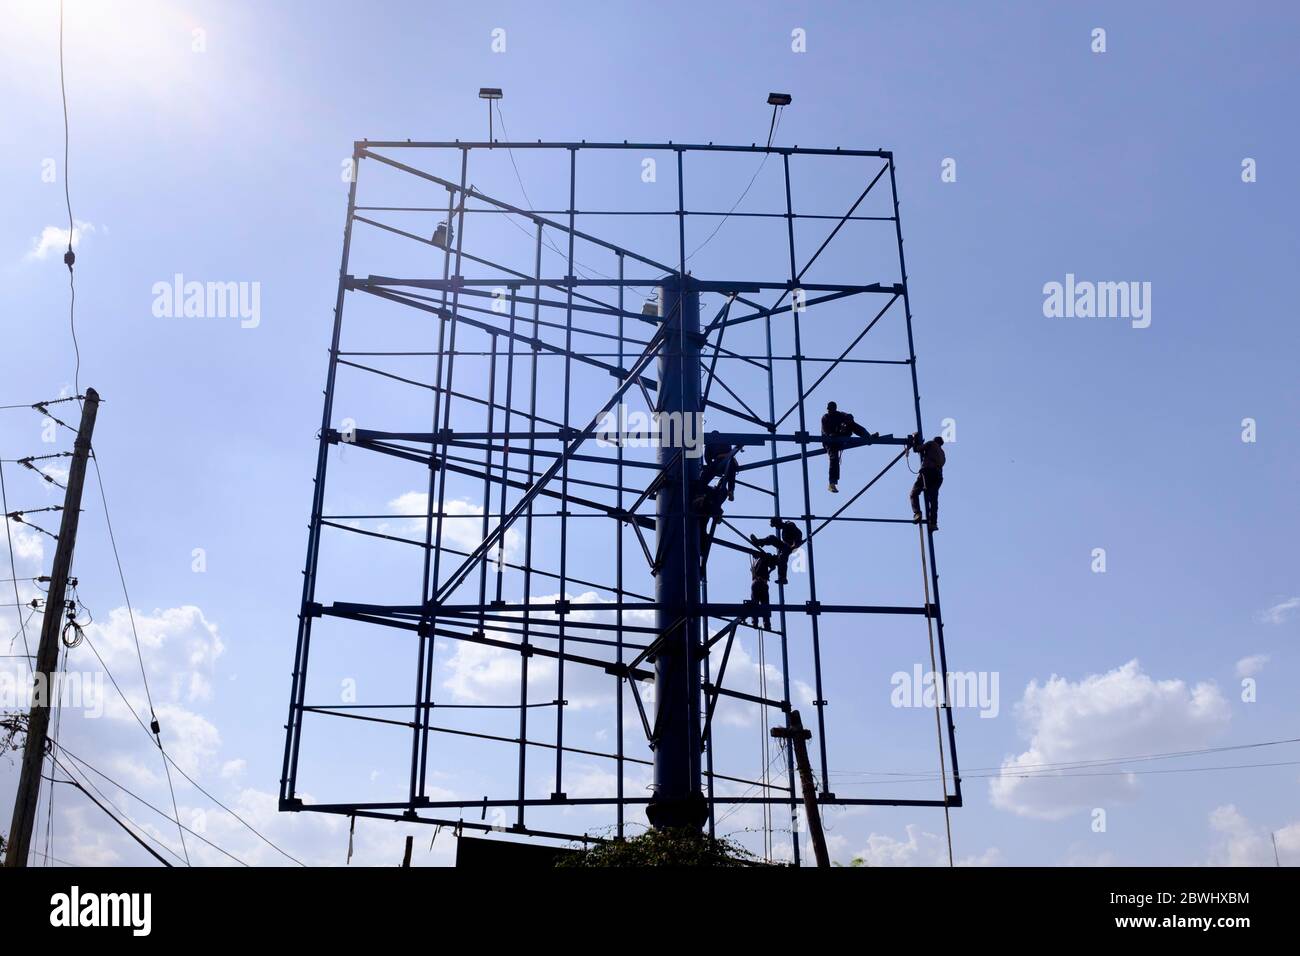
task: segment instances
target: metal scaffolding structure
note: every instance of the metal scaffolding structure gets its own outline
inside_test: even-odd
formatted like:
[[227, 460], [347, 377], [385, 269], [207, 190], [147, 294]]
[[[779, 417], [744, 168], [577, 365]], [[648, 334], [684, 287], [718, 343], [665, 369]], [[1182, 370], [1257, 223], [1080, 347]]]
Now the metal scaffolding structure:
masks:
[[[824, 630], [885, 615], [921, 620], [937, 646], [936, 674], [948, 675], [932, 532], [919, 535], [924, 599], [886, 605], [819, 599], [815, 545], [836, 528], [913, 524], [910, 518], [850, 513], [905, 458], [922, 420], [893, 153], [886, 151], [671, 144], [360, 141], [355, 145], [319, 442], [280, 791], [280, 808], [582, 839], [566, 827], [528, 824], [540, 808], [606, 808], [622, 837], [628, 808], [643, 805], [653, 825], [715, 825], [721, 809], [754, 805], [791, 814], [791, 856], [799, 858], [797, 779], [789, 751], [762, 752], [768, 767], [756, 775], [723, 772], [716, 714], [721, 703], [755, 709], [764, 733], [791, 712], [792, 652], [807, 656], [819, 805], [961, 806], [952, 707], [936, 702], [942, 796], [839, 796], [832, 787]], [[837, 508], [817, 514], [810, 471], [828, 455], [812, 404], [819, 386], [893, 366], [911, 377], [904, 432], [841, 440], [861, 461], [880, 456]], [[300, 778], [300, 757], [320, 722], [343, 719], [406, 734], [403, 793], [384, 800], [310, 801]], [[782, 583], [768, 605], [709, 596], [749, 576], [736, 570], [757, 548], [749, 533], [782, 516], [800, 525], [807, 600], [797, 600]], [[662, 209], [580, 208], [580, 171], [594, 157], [654, 158], [674, 174], [675, 202]], [[330, 640], [330, 652], [393, 665], [414, 688], [409, 700], [328, 703], [307, 676], [327, 621], [348, 629]], [[779, 162], [779, 208], [760, 212], [687, 207], [687, 172], [699, 161], [727, 185], [744, 176], [727, 164]], [[778, 228], [780, 272], [756, 278], [695, 275], [699, 252], [732, 219], [749, 233]], [[707, 439], [743, 449], [737, 508], [712, 520], [701, 509], [701, 415], [713, 426]], [[438, 701], [439, 667], [466, 647], [503, 666], [513, 689], [508, 698]], [[796, 212], [791, 173], [809, 161], [864, 169], [853, 203], [831, 213]], [[510, 755], [510, 788], [473, 798], [436, 792], [434, 776], [465, 754], [439, 743]], [[565, 180], [556, 209], [506, 202], [504, 188], [479, 189], [507, 158], [526, 200], [516, 156], [528, 152]], [[613, 745], [601, 751], [566, 740], [574, 699], [593, 681], [607, 683]], [[813, 281], [852, 228], [884, 229], [897, 259], [881, 264], [851, 242], [846, 259], [859, 275]], [[419, 476], [418, 509], [357, 507], [368, 489], [391, 488], [388, 468]], [[609, 762], [613, 791], [566, 793], [567, 757]], [[854, 358], [851, 353], [884, 321], [902, 322], [907, 353], [889, 358]], [[823, 308], [842, 318], [815, 336], [844, 343], [838, 355], [807, 354], [808, 322]], [[733, 676], [741, 636], [755, 640], [758, 687], [742, 687]], [[344, 452], [363, 473], [336, 501], [326, 490], [342, 480], [332, 460]], [[356, 247], [364, 229], [384, 274], [359, 274]], [[648, 797], [628, 792], [628, 775], [654, 769]], [[351, 349], [344, 329], [381, 341], [387, 348]], [[344, 377], [369, 382], [344, 409]], [[373, 177], [378, 201], [359, 203], [358, 184]], [[633, 407], [645, 410], [650, 432], [626, 425]], [[701, 245], [687, 244], [692, 222], [712, 230]], [[412, 558], [388, 571], [389, 549]], [[776, 627], [759, 633], [755, 619], [770, 615]], [[373, 591], [409, 597], [376, 601]], [[374, 397], [383, 388], [407, 398]]]

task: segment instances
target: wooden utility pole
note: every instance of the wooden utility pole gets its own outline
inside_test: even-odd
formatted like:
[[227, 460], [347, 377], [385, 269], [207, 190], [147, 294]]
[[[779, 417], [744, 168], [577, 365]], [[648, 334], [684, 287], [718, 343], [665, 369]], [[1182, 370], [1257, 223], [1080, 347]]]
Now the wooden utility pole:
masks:
[[98, 392], [87, 387], [78, 432], [76, 437], [43, 619], [35, 670], [35, 690], [30, 716], [20, 778], [9, 836], [5, 866], [26, 867], [40, 789], [42, 767], [47, 746], [50, 709], [54, 692], [53, 681], [57, 672], [60, 637], [66, 602], [65, 594], [76, 540], [86, 468], [99, 401]]
[[811, 737], [811, 732], [804, 728], [798, 710], [789, 712], [787, 728], [771, 727], [771, 736], [786, 740], [793, 748], [801, 786], [803, 800], [811, 838], [818, 867], [830, 867], [830, 862], [816, 795], [814, 781], [807, 749], [807, 742]]

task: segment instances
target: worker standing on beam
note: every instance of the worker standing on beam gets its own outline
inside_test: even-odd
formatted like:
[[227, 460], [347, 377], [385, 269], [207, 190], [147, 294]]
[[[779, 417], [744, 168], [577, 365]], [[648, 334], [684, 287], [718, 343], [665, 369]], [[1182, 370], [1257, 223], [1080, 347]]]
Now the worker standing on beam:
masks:
[[823, 444], [826, 448], [829, 461], [829, 492], [837, 493], [840, 474], [841, 457], [844, 449], [844, 439], [852, 437], [873, 438], [879, 436], [856, 422], [851, 414], [839, 411], [836, 401], [829, 401], [821, 422]]
[[927, 507], [929, 531], [934, 532], [938, 530], [937, 525], [938, 492], [943, 480], [943, 468], [947, 459], [943, 448], [944, 440], [940, 435], [922, 444], [919, 433], [913, 437], [912, 448], [920, 454], [921, 467], [911, 490], [910, 497], [914, 521], [919, 523], [922, 519], [919, 503], [920, 495], [924, 493]]
[[788, 583], [788, 563], [790, 555], [803, 544], [804, 537], [802, 532], [794, 522], [775, 517], [768, 521], [776, 533], [761, 539], [754, 535], [749, 536], [751, 543], [760, 549], [766, 545], [772, 545], [777, 551], [777, 585], [784, 585]]
[[770, 610], [768, 606], [770, 600], [769, 579], [772, 571], [777, 565], [778, 557], [760, 548], [751, 555], [751, 591], [750, 602], [753, 606], [751, 615], [753, 626], [758, 627], [758, 621], [762, 620], [764, 630], [771, 631]]

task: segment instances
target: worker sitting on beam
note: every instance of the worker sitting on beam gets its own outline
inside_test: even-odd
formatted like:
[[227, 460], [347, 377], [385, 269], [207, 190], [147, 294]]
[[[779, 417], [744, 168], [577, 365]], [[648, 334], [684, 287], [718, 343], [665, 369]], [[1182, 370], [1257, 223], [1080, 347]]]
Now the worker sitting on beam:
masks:
[[851, 414], [839, 411], [836, 401], [829, 401], [821, 422], [821, 430], [829, 461], [829, 481], [828, 490], [833, 493], [837, 493], [840, 474], [841, 457], [844, 449], [844, 439], [853, 437], [872, 438], [879, 437], [879, 433], [870, 432], [863, 426], [857, 423]]

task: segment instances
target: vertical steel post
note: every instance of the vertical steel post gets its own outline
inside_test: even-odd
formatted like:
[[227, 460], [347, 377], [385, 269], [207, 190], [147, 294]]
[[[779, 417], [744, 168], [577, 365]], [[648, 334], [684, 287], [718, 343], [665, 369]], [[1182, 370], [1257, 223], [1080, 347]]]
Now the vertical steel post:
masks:
[[[814, 612], [810, 617], [814, 671], [815, 706], [817, 711], [818, 737], [823, 791], [830, 793], [825, 725], [825, 698], [821, 657], [819, 616]], [[809, 605], [815, 608], [818, 603], [816, 584], [816, 568], [813, 544], [812, 512], [807, 445], [801, 463], [803, 482], [805, 545], [809, 582]], [[806, 395], [803, 378], [802, 340], [800, 314], [802, 307], [792, 307], [791, 314], [794, 336], [795, 362], [800, 434], [807, 434]], [[797, 270], [789, 155], [788, 151], [783, 157], [784, 182], [787, 211], [787, 228], [791, 287], [797, 287], [801, 273]]]
[[[615, 682], [616, 708], [616, 765], [617, 781], [616, 834], [619, 839], [625, 838], [625, 781], [624, 686], [621, 680]], [[624, 560], [623, 544], [625, 524], [621, 519], [614, 521], [616, 550], [616, 592], [620, 607], [616, 614], [616, 662], [620, 665], [624, 663], [624, 612], [621, 606], [625, 599]], [[619, 285], [617, 298], [618, 306], [618, 367], [624, 367], [625, 355], [625, 288], [622, 284], [625, 277], [625, 257], [620, 251], [617, 255]], [[620, 423], [617, 447], [616, 485], [617, 489], [616, 507], [621, 514], [624, 504], [624, 485], [625, 437]]]
[[292, 679], [289, 711], [285, 727], [286, 739], [280, 786], [280, 809], [295, 809], [297, 769], [301, 742], [304, 699], [310, 647], [311, 627], [324, 505], [324, 491], [329, 456], [330, 432], [341, 339], [341, 332], [357, 193], [362, 145], [357, 143], [354, 148], [343, 239], [321, 423], [318, 438], [318, 451], [308, 541], [303, 573], [303, 581]]
[[[928, 545], [933, 609], [927, 608], [927, 614], [932, 613], [935, 621], [938, 642], [943, 692], [941, 707], [946, 716], [948, 739], [948, 753], [952, 764], [954, 793], [953, 798], [960, 806], [961, 798], [961, 780], [955, 740], [955, 725], [950, 701], [947, 699], [948, 673], [938, 580], [937, 566], [934, 553], [934, 536], [930, 531]], [[908, 286], [894, 158], [891, 152], [888, 159], [893, 208], [893, 219], [895, 226], [909, 354], [909, 361], [912, 381], [917, 434], [923, 436], [923, 424], [920, 406], [919, 383]]]
[[698, 518], [692, 514], [691, 501], [700, 473], [700, 458], [689, 449], [668, 447], [683, 442], [667, 440], [669, 435], [696, 435], [693, 423], [701, 404], [699, 293], [691, 279], [679, 274], [666, 278], [660, 294], [662, 320], [666, 325], [663, 349], [658, 362], [659, 465], [666, 477], [656, 497], [656, 553], [660, 560], [656, 576], [656, 628], [663, 644], [655, 655], [654, 792], [646, 813], [656, 828], [701, 827], [707, 816], [707, 805], [701, 789], [700, 703], [701, 645], [699, 616], [691, 611], [700, 601], [700, 570]]

